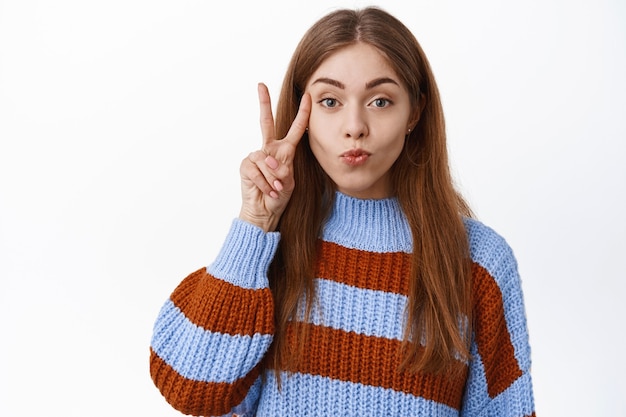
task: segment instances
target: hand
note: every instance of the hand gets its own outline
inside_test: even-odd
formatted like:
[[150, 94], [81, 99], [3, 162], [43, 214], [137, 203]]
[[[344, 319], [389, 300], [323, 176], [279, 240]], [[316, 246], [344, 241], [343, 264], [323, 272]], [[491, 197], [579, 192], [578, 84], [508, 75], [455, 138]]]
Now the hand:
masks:
[[276, 138], [274, 121], [268, 89], [264, 84], [259, 84], [258, 90], [260, 109], [260, 123], [263, 140], [263, 148], [252, 153], [242, 161], [240, 168], [242, 199], [242, 205], [239, 218], [261, 227], [267, 232], [275, 230], [279, 220], [290, 198], [295, 186], [293, 171], [293, 161], [296, 147], [305, 132], [308, 122], [311, 109], [311, 100], [309, 95], [305, 94], [302, 98], [298, 112], [286, 136], [280, 140]]

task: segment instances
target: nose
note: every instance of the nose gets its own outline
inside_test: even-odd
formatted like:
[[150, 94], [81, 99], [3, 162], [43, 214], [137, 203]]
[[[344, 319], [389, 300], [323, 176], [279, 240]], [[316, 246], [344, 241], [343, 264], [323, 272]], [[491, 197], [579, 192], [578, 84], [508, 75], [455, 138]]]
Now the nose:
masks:
[[368, 126], [364, 109], [357, 107], [347, 109], [346, 113], [346, 117], [344, 129], [344, 134], [346, 139], [360, 139], [365, 137], [368, 133]]

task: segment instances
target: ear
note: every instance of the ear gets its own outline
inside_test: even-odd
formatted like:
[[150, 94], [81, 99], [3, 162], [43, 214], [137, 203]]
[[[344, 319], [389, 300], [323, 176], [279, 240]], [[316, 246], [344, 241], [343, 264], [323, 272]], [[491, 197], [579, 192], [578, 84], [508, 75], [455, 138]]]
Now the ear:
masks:
[[413, 130], [419, 121], [421, 117], [422, 112], [425, 107], [426, 103], [426, 99], [424, 94], [422, 93], [421, 92], [419, 102], [413, 111], [411, 115], [411, 117], [408, 124], [408, 128], [409, 130]]

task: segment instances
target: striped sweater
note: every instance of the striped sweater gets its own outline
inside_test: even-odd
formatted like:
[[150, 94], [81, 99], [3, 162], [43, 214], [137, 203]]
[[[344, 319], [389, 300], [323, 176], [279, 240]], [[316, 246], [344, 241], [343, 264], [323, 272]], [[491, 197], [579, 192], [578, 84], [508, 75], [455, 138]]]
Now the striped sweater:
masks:
[[171, 405], [186, 414], [209, 416], [236, 415], [278, 416], [486, 416], [511, 417], [535, 416], [530, 371], [530, 353], [522, 293], [515, 259], [507, 243], [493, 231], [475, 220], [465, 220], [473, 263], [475, 321], [470, 360], [462, 376], [457, 378], [399, 372], [399, 347], [403, 337], [412, 241], [408, 224], [396, 199], [360, 200], [337, 193], [334, 207], [322, 233], [315, 281], [317, 300], [309, 321], [311, 342], [307, 344], [305, 357], [292, 369], [281, 370], [282, 388], [278, 389], [274, 370], [263, 368], [264, 358], [272, 342], [274, 327], [274, 303], [268, 285], [267, 270], [276, 250], [280, 236], [278, 232], [268, 233], [238, 219], [234, 220], [222, 249], [213, 263], [185, 278], [163, 306], [156, 321], [150, 351], [150, 368], [153, 381]]

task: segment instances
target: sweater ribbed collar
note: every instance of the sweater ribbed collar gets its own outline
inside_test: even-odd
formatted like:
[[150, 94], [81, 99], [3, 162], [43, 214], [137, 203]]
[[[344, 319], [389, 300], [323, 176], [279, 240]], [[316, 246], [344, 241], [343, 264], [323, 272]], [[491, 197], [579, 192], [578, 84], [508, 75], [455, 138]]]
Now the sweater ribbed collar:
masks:
[[411, 252], [412, 246], [412, 239], [407, 220], [396, 198], [374, 199], [359, 199], [337, 192], [331, 213], [323, 229], [323, 239], [332, 242], [351, 248], [376, 252]]

